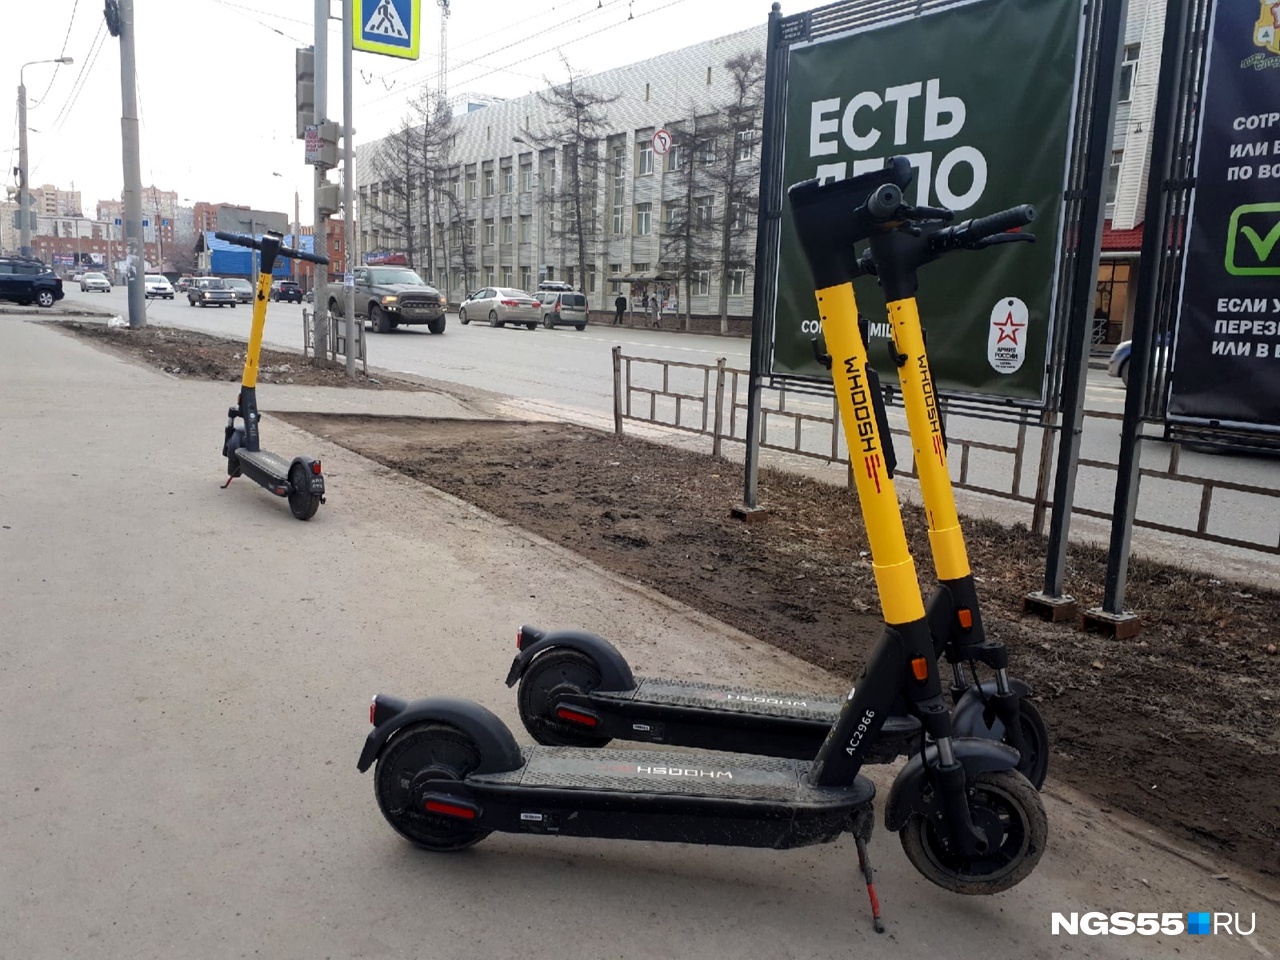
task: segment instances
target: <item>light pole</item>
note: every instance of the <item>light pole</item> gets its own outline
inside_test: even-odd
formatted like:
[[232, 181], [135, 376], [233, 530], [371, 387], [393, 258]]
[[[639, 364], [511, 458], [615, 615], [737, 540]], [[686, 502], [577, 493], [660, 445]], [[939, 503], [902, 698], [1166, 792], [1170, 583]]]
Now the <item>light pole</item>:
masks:
[[[294, 198], [294, 212], [292, 238], [292, 247], [296, 249], [302, 249], [300, 237], [300, 195], [295, 185]], [[299, 281], [300, 261], [294, 257], [291, 261], [291, 277], [295, 283]], [[287, 180], [284, 174], [272, 171], [272, 176]]]
[[19, 207], [20, 229], [20, 255], [27, 256], [31, 255], [30, 199], [28, 173], [27, 116], [26, 93], [23, 75], [26, 66], [48, 63], [67, 64], [73, 63], [73, 57], [65, 56], [59, 58], [28, 62], [21, 65], [18, 92], [19, 132]]

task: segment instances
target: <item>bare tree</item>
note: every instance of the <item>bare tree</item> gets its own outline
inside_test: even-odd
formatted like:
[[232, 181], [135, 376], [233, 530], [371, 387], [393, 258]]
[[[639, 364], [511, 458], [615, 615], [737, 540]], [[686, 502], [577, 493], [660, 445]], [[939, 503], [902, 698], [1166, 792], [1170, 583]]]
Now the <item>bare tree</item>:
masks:
[[400, 240], [410, 266], [415, 266], [415, 233], [421, 218], [417, 203], [422, 163], [421, 136], [409, 116], [401, 120], [401, 126], [381, 141], [370, 158], [371, 182], [368, 193], [368, 207], [379, 230], [387, 230]]
[[757, 136], [762, 117], [764, 84], [764, 57], [759, 51], [753, 51], [729, 59], [725, 64], [731, 75], [732, 89], [731, 98], [720, 107], [718, 114], [717, 149], [713, 160], [707, 165], [706, 173], [721, 201], [718, 217], [718, 247], [716, 255], [719, 277], [719, 312], [721, 333], [728, 331], [728, 302], [731, 272], [745, 270], [752, 264], [754, 255], [747, 242], [750, 231], [750, 218], [758, 203], [759, 151]]
[[678, 195], [664, 202], [660, 229], [660, 263], [673, 270], [684, 285], [683, 327], [689, 329], [694, 278], [716, 253], [712, 183], [707, 175], [710, 159], [714, 157], [720, 127], [715, 116], [698, 116], [691, 106], [690, 117], [673, 130], [674, 140], [669, 169], [663, 183], [675, 183]]
[[569, 80], [561, 84], [549, 84], [549, 89], [537, 94], [542, 103], [551, 109], [551, 117], [546, 130], [539, 133], [523, 130], [523, 137], [538, 150], [557, 148], [561, 163], [560, 175], [550, 183], [541, 183], [539, 200], [551, 208], [550, 231], [553, 239], [569, 245], [573, 250], [577, 276], [575, 282], [585, 290], [589, 267], [593, 263], [601, 232], [598, 198], [602, 157], [600, 143], [608, 131], [606, 107], [618, 99], [617, 95], [605, 96], [586, 89], [581, 77], [565, 62]]

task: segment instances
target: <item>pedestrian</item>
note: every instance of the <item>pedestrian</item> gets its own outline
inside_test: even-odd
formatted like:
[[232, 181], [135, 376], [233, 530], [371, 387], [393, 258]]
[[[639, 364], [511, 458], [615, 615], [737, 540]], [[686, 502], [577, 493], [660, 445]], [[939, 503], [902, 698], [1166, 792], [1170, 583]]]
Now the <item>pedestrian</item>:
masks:
[[627, 298], [620, 293], [615, 301], [615, 316], [614, 325], [620, 325], [623, 323], [624, 315], [627, 305]]
[[651, 302], [652, 318], [654, 327], [660, 327], [661, 299], [655, 294]]

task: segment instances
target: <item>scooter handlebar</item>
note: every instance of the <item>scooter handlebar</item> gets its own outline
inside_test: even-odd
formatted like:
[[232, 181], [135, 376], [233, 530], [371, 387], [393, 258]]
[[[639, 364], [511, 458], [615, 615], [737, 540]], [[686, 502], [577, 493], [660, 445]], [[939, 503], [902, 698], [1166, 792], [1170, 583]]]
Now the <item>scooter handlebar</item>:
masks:
[[1034, 221], [1036, 215], [1035, 206], [1024, 204], [984, 217], [972, 219], [938, 231], [930, 237], [930, 248], [938, 253], [965, 247], [977, 247], [983, 240], [1013, 231]]
[[[214, 235], [218, 239], [239, 246], [262, 250], [262, 241], [250, 236], [220, 231], [216, 231]], [[281, 245], [277, 250], [278, 254], [287, 258], [299, 259], [322, 265], [327, 265], [331, 262], [328, 257], [322, 256]]]

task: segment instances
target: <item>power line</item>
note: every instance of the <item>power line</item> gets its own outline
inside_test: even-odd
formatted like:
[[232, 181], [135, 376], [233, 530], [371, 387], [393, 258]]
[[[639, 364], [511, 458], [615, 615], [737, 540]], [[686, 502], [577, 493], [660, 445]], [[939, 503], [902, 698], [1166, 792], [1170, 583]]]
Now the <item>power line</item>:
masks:
[[[211, 1], [225, 7], [266, 29], [283, 37], [301, 46], [307, 45], [303, 41], [257, 18], [252, 13], [262, 14], [264, 11], [257, 11], [245, 12], [251, 9], [232, 3], [227, 0], [213, 0]], [[293, 20], [289, 18], [280, 18], [296, 23], [304, 23], [303, 21]], [[273, 14], [266, 14], [272, 16], [277, 16]]]
[[[78, 4], [79, 0], [75, 1], [62, 46], [59, 59], [65, 56], [66, 48], [78, 8]], [[33, 106], [41, 105], [51, 89], [62, 64], [56, 62], [55, 69], [45, 90], [38, 100], [33, 101]]]

